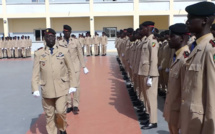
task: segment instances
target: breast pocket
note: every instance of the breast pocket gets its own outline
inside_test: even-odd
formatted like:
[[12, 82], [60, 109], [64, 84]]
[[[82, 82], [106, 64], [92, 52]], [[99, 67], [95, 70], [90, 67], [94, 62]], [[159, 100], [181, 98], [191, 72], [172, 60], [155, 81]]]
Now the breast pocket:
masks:
[[40, 59], [40, 67], [43, 68], [47, 66], [47, 60], [45, 59]]
[[63, 65], [65, 64], [64, 57], [64, 56], [62, 57], [57, 57], [57, 61], [58, 63], [56, 64]]

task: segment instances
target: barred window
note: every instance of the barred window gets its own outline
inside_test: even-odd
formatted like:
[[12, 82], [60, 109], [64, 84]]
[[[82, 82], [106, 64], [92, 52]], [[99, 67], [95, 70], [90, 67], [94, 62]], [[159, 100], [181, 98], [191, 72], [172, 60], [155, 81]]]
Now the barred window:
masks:
[[104, 31], [109, 39], [110, 38], [116, 37], [117, 32], [117, 28], [115, 27], [104, 27], [103, 29], [103, 33]]

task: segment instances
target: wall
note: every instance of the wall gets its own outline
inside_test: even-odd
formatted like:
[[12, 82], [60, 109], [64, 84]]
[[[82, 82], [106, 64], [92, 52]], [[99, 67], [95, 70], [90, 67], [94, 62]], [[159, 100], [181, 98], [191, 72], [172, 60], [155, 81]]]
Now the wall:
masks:
[[96, 17], [94, 18], [95, 22], [95, 30], [98, 31], [103, 31], [103, 27], [117, 27], [117, 30], [124, 29], [124, 28], [133, 27], [133, 17], [131, 16], [121, 16], [119, 17]]
[[89, 17], [84, 17], [82, 18], [51, 18], [51, 27], [57, 31], [60, 31], [60, 33], [63, 29], [63, 25], [66, 24], [71, 26], [73, 31], [89, 31], [90, 29], [90, 22]]
[[140, 16], [140, 24], [146, 21], [151, 21], [155, 22], [155, 27], [159, 29], [164, 30], [169, 28], [169, 16]]

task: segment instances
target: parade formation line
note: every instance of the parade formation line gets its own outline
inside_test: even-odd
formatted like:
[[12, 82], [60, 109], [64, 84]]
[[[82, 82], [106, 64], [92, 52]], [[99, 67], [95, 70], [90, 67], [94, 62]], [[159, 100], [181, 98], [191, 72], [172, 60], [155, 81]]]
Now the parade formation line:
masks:
[[[133, 107], [128, 94], [126, 87], [119, 70], [118, 64], [114, 56], [108, 56], [104, 57], [87, 57], [87, 67], [90, 72], [86, 76], [81, 69], [81, 92], [80, 105], [79, 107], [80, 111], [78, 115], [71, 113], [67, 114], [67, 119], [68, 125], [67, 130], [67, 134], [141, 134], [140, 127]], [[41, 113], [40, 117], [37, 120], [31, 127], [26, 134], [47, 134], [45, 126], [46, 122], [44, 113]]]

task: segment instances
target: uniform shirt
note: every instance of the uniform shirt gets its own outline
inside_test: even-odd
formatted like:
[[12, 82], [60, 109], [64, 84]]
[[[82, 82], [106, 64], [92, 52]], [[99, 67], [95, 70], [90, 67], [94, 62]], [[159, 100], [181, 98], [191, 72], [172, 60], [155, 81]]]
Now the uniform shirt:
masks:
[[93, 40], [94, 44], [98, 45], [99, 43], [100, 45], [100, 40], [99, 36], [95, 35], [97, 36], [94, 36]]
[[188, 54], [190, 51], [188, 46], [186, 45], [178, 50], [175, 54], [175, 60], [171, 62], [170, 70], [169, 75], [168, 87], [167, 94], [165, 102], [164, 110], [163, 114], [166, 121], [171, 124], [177, 126], [179, 125], [181, 100], [181, 94], [183, 83], [184, 78], [184, 74], [181, 70], [183, 65], [186, 60], [187, 56], [186, 58], [184, 55], [187, 51]]
[[100, 43], [103, 45], [107, 45], [107, 36], [101, 36], [100, 39]]
[[68, 44], [67, 41], [64, 39], [59, 41], [58, 44], [59, 46], [64, 47], [69, 49], [72, 61], [74, 62], [75, 71], [78, 72], [80, 71], [81, 67], [85, 67], [85, 63], [83, 55], [82, 47], [78, 40], [76, 39], [74, 39], [70, 38]]
[[91, 45], [91, 39], [88, 35], [88, 37], [85, 37], [85, 44], [87, 45]]
[[181, 108], [181, 134], [210, 134], [214, 133], [215, 123], [214, 124], [215, 118], [215, 89], [214, 91], [215, 83], [215, 47], [213, 41], [213, 35], [210, 33], [203, 36], [196, 40], [197, 45], [192, 52], [191, 52], [184, 65], [185, 76], [184, 81], [182, 93]]
[[57, 98], [64, 95], [68, 94], [69, 88], [72, 87], [77, 87], [77, 81], [75, 75], [74, 65], [73, 65], [69, 51], [67, 48], [59, 47], [55, 45], [54, 47], [53, 54], [51, 54], [49, 49], [47, 46], [39, 50], [35, 51], [34, 58], [34, 62], [32, 80], [32, 92], [37, 91], [38, 89], [38, 85], [42, 86], [41, 87], [42, 97], [47, 98]]

